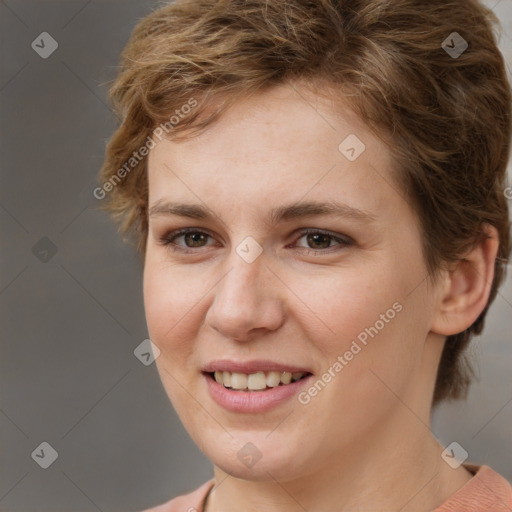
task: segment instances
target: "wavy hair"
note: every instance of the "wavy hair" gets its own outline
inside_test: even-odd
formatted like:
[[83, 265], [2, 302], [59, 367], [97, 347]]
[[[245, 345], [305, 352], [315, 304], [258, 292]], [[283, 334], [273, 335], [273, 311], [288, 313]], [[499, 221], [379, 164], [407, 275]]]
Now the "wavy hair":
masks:
[[[448, 336], [439, 366], [433, 402], [466, 396], [472, 371], [464, 352], [472, 335], [481, 333], [487, 312], [503, 281], [510, 252], [510, 223], [505, 192], [511, 133], [511, 92], [502, 56], [497, 47], [494, 24], [498, 22], [492, 11], [473, 0], [178, 0], [151, 13], [137, 24], [123, 52], [119, 72], [109, 94], [121, 121], [107, 147], [106, 157], [98, 180], [106, 184], [124, 168], [123, 176], [110, 189], [102, 204], [114, 217], [123, 233], [131, 236], [144, 256], [148, 225], [146, 157], [133, 157], [160, 125], [171, 136], [193, 136], [214, 122], [235, 101], [266, 88], [298, 79], [313, 84], [329, 84], [330, 93], [339, 94], [374, 132], [387, 139], [396, 162], [395, 179], [419, 217], [423, 237], [423, 251], [428, 270], [433, 277], [445, 263], [458, 261], [466, 250], [485, 236], [482, 227], [486, 223], [496, 226], [501, 240], [489, 302], [473, 325], [459, 334]], [[449, 50], [464, 38], [469, 47], [458, 56]], [[195, 108], [183, 108], [193, 100]], [[179, 122], [169, 122], [173, 115]]]

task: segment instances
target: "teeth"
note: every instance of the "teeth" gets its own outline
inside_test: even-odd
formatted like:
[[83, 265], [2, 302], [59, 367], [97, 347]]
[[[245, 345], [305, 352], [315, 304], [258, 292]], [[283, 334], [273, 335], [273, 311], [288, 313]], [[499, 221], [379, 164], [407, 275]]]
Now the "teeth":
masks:
[[266, 388], [266, 378], [265, 373], [261, 372], [257, 372], [259, 373], [250, 374], [248, 377], [247, 381], [247, 385], [249, 390], [261, 390]]
[[289, 372], [283, 372], [281, 376], [281, 383], [285, 384], [290, 384], [292, 378], [292, 374]]
[[240, 373], [232, 373], [231, 378], [231, 387], [234, 389], [239, 390], [243, 390], [247, 388], [247, 375]]
[[214, 374], [215, 381], [227, 388], [231, 388], [237, 390], [242, 390], [257, 391], [275, 387], [282, 385], [286, 385], [299, 380], [306, 374], [301, 372], [281, 372], [277, 371], [263, 372], [258, 372], [247, 375], [242, 373], [222, 371], [216, 371]]
[[274, 371], [272, 371], [267, 374], [266, 383], [268, 387], [277, 387], [280, 383], [280, 379], [281, 375], [280, 372]]

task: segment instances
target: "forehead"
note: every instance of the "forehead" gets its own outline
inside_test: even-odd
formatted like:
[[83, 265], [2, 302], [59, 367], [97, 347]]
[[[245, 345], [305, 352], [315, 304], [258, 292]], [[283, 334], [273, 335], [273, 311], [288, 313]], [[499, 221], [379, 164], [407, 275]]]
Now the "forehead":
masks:
[[150, 152], [148, 165], [150, 205], [169, 196], [180, 200], [210, 198], [214, 190], [218, 208], [236, 204], [246, 209], [257, 204], [261, 207], [286, 199], [296, 201], [302, 198], [344, 200], [347, 204], [365, 197], [366, 206], [375, 208], [391, 200], [398, 200], [397, 189], [391, 180], [392, 156], [388, 147], [367, 128], [341, 97], [329, 97], [326, 89], [320, 96], [309, 88], [294, 84], [283, 84], [238, 102], [198, 136], [185, 140], [162, 140]]

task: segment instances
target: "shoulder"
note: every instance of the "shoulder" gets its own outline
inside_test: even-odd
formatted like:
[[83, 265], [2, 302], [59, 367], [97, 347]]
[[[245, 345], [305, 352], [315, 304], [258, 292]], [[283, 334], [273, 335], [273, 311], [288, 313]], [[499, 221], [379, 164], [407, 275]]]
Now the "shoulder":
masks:
[[456, 512], [470, 510], [476, 512], [510, 512], [512, 509], [512, 487], [508, 481], [502, 476], [487, 466], [465, 466], [474, 476], [470, 481], [442, 505], [434, 512]]
[[202, 505], [206, 496], [214, 484], [214, 480], [210, 480], [191, 493], [174, 498], [163, 504], [153, 508], [145, 510], [141, 512], [202, 512]]

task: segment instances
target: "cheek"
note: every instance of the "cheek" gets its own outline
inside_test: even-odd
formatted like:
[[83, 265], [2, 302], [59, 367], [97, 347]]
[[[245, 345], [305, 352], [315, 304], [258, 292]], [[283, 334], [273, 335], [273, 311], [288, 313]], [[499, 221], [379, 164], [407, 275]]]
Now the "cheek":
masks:
[[[352, 308], [349, 313], [340, 313], [338, 325], [343, 330], [345, 318], [348, 327], [338, 339], [336, 346], [331, 349], [326, 370], [338, 361], [334, 383], [325, 396], [327, 402], [335, 402], [340, 406], [340, 410], [348, 411], [352, 414], [356, 425], [368, 424], [398, 402], [396, 396], [405, 397], [418, 377], [421, 369], [425, 340], [428, 334], [428, 308], [420, 289], [417, 296], [405, 297], [398, 288], [380, 296], [380, 300], [373, 298], [364, 302], [365, 308]], [[362, 409], [360, 404], [367, 404]]]
[[390, 271], [382, 265], [378, 268], [367, 267], [358, 269], [326, 269], [325, 273], [309, 275], [303, 273], [288, 277], [286, 281], [293, 282], [293, 292], [306, 306], [306, 315], [297, 315], [302, 327], [325, 353], [338, 353], [359, 336], [364, 339], [365, 329], [372, 327], [377, 321], [379, 330], [383, 330], [381, 315], [385, 315], [385, 320], [393, 319], [396, 315], [392, 305], [401, 300], [401, 288], [399, 283]]
[[208, 288], [203, 288], [198, 280], [188, 276], [187, 272], [177, 272], [168, 266], [153, 262], [150, 258], [146, 262], [144, 273], [144, 303], [147, 326], [150, 337], [158, 346], [164, 355], [172, 350], [174, 359], [183, 356], [183, 350], [190, 350], [191, 347], [189, 341], [202, 322], [197, 318], [202, 300], [207, 292]]
[[184, 272], [177, 272], [166, 264], [156, 263], [147, 257], [145, 266], [143, 283], [145, 312], [149, 338], [160, 348], [160, 355], [155, 362], [162, 383], [170, 400], [184, 424], [203, 424], [201, 409], [195, 408], [195, 402], [190, 397], [190, 393], [194, 393], [192, 375], [196, 371], [193, 363], [195, 346], [193, 342], [196, 337], [201, 321], [199, 317], [200, 300], [204, 293], [193, 293], [194, 287], [190, 285], [194, 280], [189, 280]]
[[[298, 297], [304, 297], [307, 305], [316, 315], [307, 314], [307, 318], [298, 316], [303, 331], [322, 355], [323, 371], [331, 370], [337, 377], [343, 374], [343, 378], [334, 379], [337, 383], [332, 386], [332, 392], [339, 386], [348, 386], [359, 392], [354, 395], [372, 402], [378, 375], [393, 387], [401, 388], [412, 370], [418, 367], [424, 341], [428, 333], [428, 304], [426, 300], [424, 286], [418, 286], [424, 277], [423, 267], [416, 260], [408, 265], [398, 265], [392, 257], [387, 261], [381, 260], [379, 265], [367, 265], [356, 270], [352, 269], [339, 270], [335, 274], [330, 268], [330, 274], [312, 276], [298, 275], [293, 288]], [[348, 396], [341, 399], [350, 401]], [[384, 394], [390, 393], [383, 388]]]

